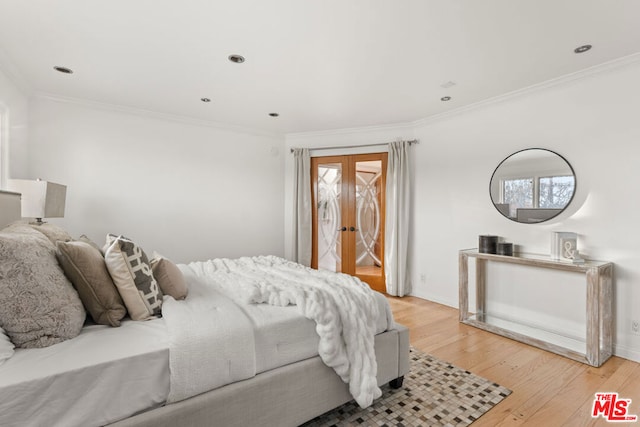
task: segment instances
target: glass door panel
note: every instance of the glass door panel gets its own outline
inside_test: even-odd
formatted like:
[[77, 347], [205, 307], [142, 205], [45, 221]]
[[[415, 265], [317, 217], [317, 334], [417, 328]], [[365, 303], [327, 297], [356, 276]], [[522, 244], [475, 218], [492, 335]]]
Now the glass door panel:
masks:
[[355, 264], [356, 275], [381, 277], [382, 273], [383, 258], [382, 249], [383, 226], [382, 219], [382, 161], [377, 159], [372, 161], [356, 161], [355, 166], [355, 217], [356, 221], [355, 240]]
[[317, 232], [317, 249], [318, 257], [317, 268], [333, 271], [342, 271], [342, 215], [341, 211], [342, 183], [342, 163], [325, 163], [317, 166], [317, 200], [316, 204]]

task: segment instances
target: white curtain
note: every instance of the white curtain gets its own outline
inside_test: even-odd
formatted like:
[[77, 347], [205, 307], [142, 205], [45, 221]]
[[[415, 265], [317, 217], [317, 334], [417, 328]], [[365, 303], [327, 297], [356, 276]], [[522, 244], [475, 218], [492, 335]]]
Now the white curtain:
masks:
[[410, 292], [410, 284], [408, 266], [408, 247], [410, 216], [410, 190], [409, 141], [397, 141], [389, 144], [386, 183], [386, 210], [385, 233], [385, 253], [384, 264], [386, 280], [386, 290], [388, 294], [395, 296], [404, 296]]
[[293, 227], [292, 234], [293, 238], [292, 251], [292, 260], [299, 263], [307, 266], [311, 266], [312, 240], [312, 217], [311, 194], [310, 161], [309, 149], [305, 148], [294, 148], [294, 162], [293, 215]]

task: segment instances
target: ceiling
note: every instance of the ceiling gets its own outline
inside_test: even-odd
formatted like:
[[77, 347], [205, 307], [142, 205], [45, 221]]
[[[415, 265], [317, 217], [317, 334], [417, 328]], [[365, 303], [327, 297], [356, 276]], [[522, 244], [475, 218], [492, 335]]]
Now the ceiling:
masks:
[[[109, 104], [267, 132], [291, 133], [411, 122], [562, 76], [640, 51], [640, 2], [636, 0], [187, 0], [180, 2], [175, 0], [0, 0], [0, 68], [20, 78], [33, 94], [43, 94]], [[242, 54], [247, 60], [240, 65], [227, 60], [230, 54]], [[575, 54], [573, 49], [586, 43], [594, 46], [587, 53]], [[54, 72], [54, 65], [73, 69], [73, 75]], [[450, 88], [441, 87], [448, 82], [456, 82]]]

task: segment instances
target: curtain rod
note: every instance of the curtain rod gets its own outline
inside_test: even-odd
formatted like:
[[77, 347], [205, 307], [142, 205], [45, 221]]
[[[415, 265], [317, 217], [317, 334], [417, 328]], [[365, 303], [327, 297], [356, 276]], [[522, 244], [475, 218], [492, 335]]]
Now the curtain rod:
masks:
[[[309, 147], [309, 150], [316, 150], [339, 149], [346, 149], [363, 147], [384, 146], [390, 143], [377, 143], [375, 144], [352, 145], [342, 146], [335, 146], [313, 147]], [[409, 145], [413, 144], [417, 144], [420, 142], [416, 139], [407, 141]], [[294, 152], [294, 148], [290, 148], [290, 153]]]

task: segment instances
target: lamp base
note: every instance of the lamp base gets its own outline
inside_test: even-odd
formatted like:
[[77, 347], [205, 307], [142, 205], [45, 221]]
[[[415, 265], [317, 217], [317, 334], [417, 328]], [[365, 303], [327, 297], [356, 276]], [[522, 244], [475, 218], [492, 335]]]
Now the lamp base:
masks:
[[36, 225], [40, 226], [41, 225], [46, 224], [46, 222], [41, 220], [43, 219], [41, 218], [35, 218], [35, 221], [29, 222], [30, 225]]

